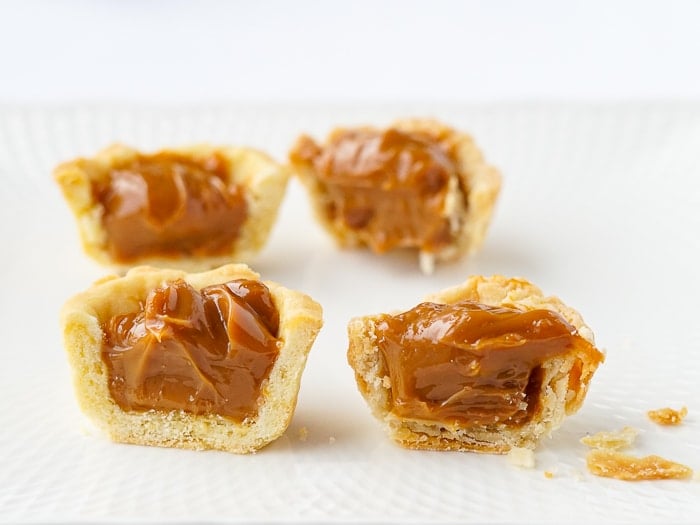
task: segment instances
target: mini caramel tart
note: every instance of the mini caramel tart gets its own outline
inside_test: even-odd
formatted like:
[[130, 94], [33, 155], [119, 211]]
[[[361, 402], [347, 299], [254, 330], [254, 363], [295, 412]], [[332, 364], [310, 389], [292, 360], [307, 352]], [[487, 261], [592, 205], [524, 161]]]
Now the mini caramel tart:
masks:
[[544, 297], [540, 290], [527, 281], [496, 276], [490, 277], [472, 276], [463, 284], [436, 294], [409, 311], [394, 315], [384, 314], [357, 318], [350, 321], [348, 359], [355, 372], [358, 387], [376, 417], [385, 423], [391, 437], [401, 445], [412, 449], [449, 450], [506, 453], [515, 448], [533, 449], [541, 438], [559, 426], [566, 415], [574, 413], [583, 403], [591, 377], [605, 356], [595, 347], [592, 333], [579, 314], [555, 297]]
[[206, 269], [226, 263], [247, 260], [263, 247], [274, 223], [288, 180], [288, 171], [264, 154], [250, 149], [201, 145], [146, 154], [122, 145], [113, 145], [91, 158], [82, 158], [59, 165], [53, 174], [77, 220], [84, 249], [88, 254], [101, 263], [124, 269], [140, 264], [180, 268], [192, 271]]
[[435, 262], [454, 259], [479, 248], [484, 238], [501, 182], [498, 171], [486, 163], [471, 137], [431, 120], [403, 120], [386, 129], [369, 128], [338, 129], [331, 133], [325, 144], [319, 144], [307, 136], [301, 136], [289, 154], [292, 167], [307, 188], [318, 219], [342, 246], [366, 246], [378, 254], [399, 248], [418, 249], [421, 268], [427, 273], [432, 272]]
[[309, 297], [271, 282], [264, 282], [245, 265], [228, 265], [202, 274], [142, 267], [134, 268], [123, 277], [108, 277], [68, 301], [62, 312], [64, 342], [72, 369], [79, 404], [89, 418], [118, 442], [195, 449], [216, 449], [239, 453], [254, 452], [284, 434], [294, 411], [301, 377], [309, 351], [322, 324], [321, 307]]

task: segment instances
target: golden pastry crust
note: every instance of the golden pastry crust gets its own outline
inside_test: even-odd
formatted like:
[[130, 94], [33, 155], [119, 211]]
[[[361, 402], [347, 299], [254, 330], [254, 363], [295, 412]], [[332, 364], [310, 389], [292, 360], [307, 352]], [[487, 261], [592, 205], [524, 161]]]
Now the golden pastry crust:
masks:
[[168, 282], [183, 279], [196, 289], [237, 279], [259, 280], [259, 275], [244, 265], [231, 264], [208, 272], [196, 273], [142, 267], [134, 268], [123, 277], [107, 277], [95, 283], [91, 288], [69, 300], [62, 309], [62, 323], [65, 346], [73, 373], [77, 398], [82, 409], [91, 420], [118, 442], [192, 449], [215, 449], [238, 453], [254, 452], [282, 435], [288, 426], [295, 408], [300, 381], [308, 353], [322, 324], [322, 310], [320, 305], [304, 294], [287, 289], [273, 282], [263, 282], [269, 288], [280, 317], [279, 339], [283, 344], [261, 394], [262, 401], [257, 415], [239, 422], [216, 415], [195, 415], [182, 411], [151, 410], [143, 412], [122, 410], [113, 400], [109, 390], [107, 364], [100, 358], [104, 334], [101, 323], [110, 317], [135, 311], [151, 290]]
[[592, 474], [598, 476], [618, 479], [624, 481], [662, 480], [667, 479], [690, 479], [693, 475], [693, 470], [687, 466], [656, 455], [652, 455], [641, 457], [633, 456], [608, 449], [593, 449], [586, 456], [587, 467]]
[[683, 406], [678, 411], [669, 407], [654, 410], [650, 410], [646, 413], [650, 420], [660, 425], [669, 426], [676, 426], [681, 424], [687, 415], [688, 411], [687, 407]]
[[586, 436], [580, 439], [581, 443], [589, 447], [599, 449], [604, 449], [614, 451], [626, 449], [630, 448], [634, 443], [639, 431], [635, 428], [628, 426], [619, 431], [612, 431], [610, 432], [602, 431], [592, 435]]
[[[402, 446], [415, 449], [472, 451], [494, 453], [506, 453], [515, 448], [534, 448], [542, 437], [559, 427], [565, 416], [578, 410], [585, 398], [589, 381], [603, 357], [601, 353], [590, 354], [582, 351], [575, 354], [549, 359], [543, 365], [544, 376], [539, 401], [542, 409], [521, 427], [511, 427], [504, 423], [468, 428], [461, 428], [436, 422], [404, 419], [391, 412], [391, 385], [387, 367], [377, 346], [376, 324], [382, 317], [377, 315], [354, 318], [348, 325], [349, 344], [348, 360], [355, 373], [358, 388], [376, 417], [384, 423], [390, 436]], [[449, 304], [464, 300], [474, 301], [488, 305], [509, 307], [525, 310], [545, 309], [556, 312], [577, 329], [579, 335], [594, 345], [593, 333], [583, 321], [579, 313], [564, 304], [556, 297], [547, 297], [535, 286], [525, 280], [494, 276], [490, 277], [472, 276], [462, 284], [427, 297], [427, 301]], [[580, 369], [580, 388], [576, 391], [569, 388], [571, 374], [578, 374]]]
[[218, 153], [227, 162], [229, 183], [238, 184], [244, 188], [248, 212], [240, 232], [229, 253], [215, 256], [169, 257], [143, 256], [127, 264], [113, 259], [107, 249], [107, 234], [102, 222], [104, 208], [94, 197], [92, 187], [93, 183], [106, 180], [113, 165], [128, 162], [138, 157], [140, 152], [125, 145], [115, 144], [104, 149], [91, 158], [81, 158], [63, 163], [55, 168], [54, 176], [76, 219], [84, 251], [94, 259], [119, 271], [125, 271], [137, 264], [177, 268], [189, 271], [200, 271], [233, 262], [246, 262], [264, 246], [274, 223], [289, 179], [289, 170], [279, 164], [263, 153], [252, 149], [235, 147], [217, 147], [204, 144], [161, 150], [156, 153], [182, 155], [195, 160], [206, 158]]
[[[397, 130], [410, 133], [415, 132], [427, 135], [451, 151], [458, 167], [457, 174], [458, 180], [450, 185], [443, 209], [443, 217], [448, 218], [453, 229], [454, 241], [437, 252], [419, 251], [419, 260], [421, 268], [425, 273], [431, 273], [436, 262], [454, 260], [465, 254], [473, 253], [480, 247], [484, 239], [501, 185], [501, 176], [498, 170], [487, 163], [471, 136], [457, 131], [432, 119], [403, 119], [393, 123], [390, 127]], [[323, 188], [309, 163], [295, 162], [292, 158], [291, 165], [309, 192], [316, 218], [341, 246], [357, 246], [362, 244], [357, 232], [336, 221], [331, 221], [327, 215]], [[336, 129], [327, 137], [326, 144], [330, 143], [334, 137], [346, 131], [345, 129]], [[467, 196], [464, 200], [462, 188], [466, 188]], [[375, 128], [365, 127], [357, 130], [375, 130]], [[307, 139], [301, 137], [298, 144]]]

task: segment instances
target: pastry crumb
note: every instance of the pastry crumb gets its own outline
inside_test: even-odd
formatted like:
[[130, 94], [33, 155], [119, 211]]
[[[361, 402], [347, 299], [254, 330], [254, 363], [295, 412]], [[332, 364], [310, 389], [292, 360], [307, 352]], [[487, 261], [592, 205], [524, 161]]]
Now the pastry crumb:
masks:
[[675, 479], [690, 479], [693, 475], [693, 470], [686, 466], [655, 455], [637, 457], [625, 454], [612, 450], [594, 449], [589, 452], [586, 458], [587, 466], [590, 472], [597, 476], [612, 478], [629, 481]]
[[609, 431], [611, 432], [602, 431], [592, 435], [586, 436], [580, 439], [581, 443], [587, 446], [595, 449], [616, 450], [620, 450], [630, 448], [633, 444], [639, 431], [635, 428], [631, 427], [625, 427], [619, 431]]
[[523, 468], [533, 468], [535, 464], [534, 452], [530, 449], [519, 447], [514, 447], [508, 452], [507, 457], [509, 462], [514, 465]]
[[419, 266], [421, 270], [424, 275], [433, 275], [435, 268], [435, 257], [433, 253], [430, 253], [421, 251], [419, 254]]
[[547, 470], [543, 473], [545, 478], [550, 479], [554, 478], [555, 477], [555, 473], [552, 471]]
[[680, 425], [688, 412], [687, 407], [683, 406], [681, 409], [677, 410], [667, 407], [654, 410], [650, 410], [646, 413], [650, 420], [660, 425], [668, 426], [671, 425]]
[[308, 435], [309, 433], [307, 427], [303, 426], [298, 431], [298, 437], [300, 441], [305, 442], [307, 441]]

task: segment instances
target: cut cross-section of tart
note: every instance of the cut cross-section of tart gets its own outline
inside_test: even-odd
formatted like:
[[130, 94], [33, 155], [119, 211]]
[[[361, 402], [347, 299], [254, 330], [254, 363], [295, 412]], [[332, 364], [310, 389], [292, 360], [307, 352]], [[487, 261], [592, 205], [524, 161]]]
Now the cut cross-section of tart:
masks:
[[366, 127], [334, 130], [323, 145], [306, 136], [300, 137], [290, 153], [291, 165], [307, 188], [318, 219], [342, 246], [367, 246], [377, 254], [400, 248], [418, 249], [421, 268], [427, 273], [431, 272], [436, 261], [455, 259], [463, 254], [475, 251], [483, 241], [500, 187], [501, 178], [497, 170], [487, 164], [471, 137], [431, 120], [404, 120], [384, 129]]
[[294, 412], [301, 377], [309, 351], [322, 324], [321, 307], [309, 297], [271, 282], [264, 282], [245, 265], [228, 265], [208, 272], [188, 274], [180, 271], [140, 267], [131, 270], [123, 277], [106, 278], [67, 302], [62, 313], [65, 346], [73, 372], [78, 400], [84, 412], [117, 442], [197, 449], [215, 449], [243, 453], [255, 451], [282, 435]]
[[91, 158], [82, 158], [61, 164], [54, 170], [54, 176], [76, 218], [85, 251], [99, 262], [121, 268], [142, 264], [197, 270], [208, 269], [225, 263], [246, 261], [264, 246], [274, 222], [288, 182], [288, 171], [264, 154], [251, 149], [202, 145], [144, 154], [123, 145], [112, 145]]
[[438, 293], [412, 309], [395, 315], [385, 314], [357, 318], [350, 321], [348, 359], [355, 372], [358, 387], [376, 417], [385, 423], [392, 438], [407, 448], [438, 450], [470, 450], [482, 452], [505, 453], [516, 447], [534, 448], [540, 439], [558, 427], [566, 415], [574, 413], [582, 405], [592, 376], [605, 357], [595, 346], [592, 333], [579, 314], [555, 297], [545, 297], [538, 288], [521, 279], [473, 276], [461, 285]]

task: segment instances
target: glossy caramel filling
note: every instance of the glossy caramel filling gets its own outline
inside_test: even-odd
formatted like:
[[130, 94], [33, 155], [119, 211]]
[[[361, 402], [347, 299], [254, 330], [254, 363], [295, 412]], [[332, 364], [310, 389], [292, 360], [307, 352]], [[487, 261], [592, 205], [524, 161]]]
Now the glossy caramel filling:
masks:
[[375, 252], [382, 253], [397, 247], [412, 247], [433, 253], [453, 241], [455, 229], [446, 213], [446, 199], [451, 186], [464, 198], [464, 190], [459, 185], [456, 163], [444, 145], [426, 134], [410, 133], [390, 129], [385, 131], [365, 130], [349, 130], [336, 134], [323, 149], [308, 138], [302, 139], [290, 155], [292, 162], [305, 164], [313, 169], [324, 200], [324, 209], [329, 221], [344, 230], [350, 230]]
[[241, 279], [196, 290], [181, 279], [151, 291], [138, 311], [109, 319], [103, 326], [105, 337], [101, 355], [109, 370], [109, 389], [113, 399], [124, 410], [144, 411], [149, 409], [180, 410], [195, 414], [216, 414], [240, 421], [257, 414], [262, 385], [269, 375], [278, 354], [279, 315], [268, 288], [260, 282]]
[[[376, 325], [377, 342], [390, 377], [392, 410], [397, 416], [410, 419], [435, 421], [460, 427], [501, 423], [516, 426], [524, 424], [537, 412], [543, 377], [542, 365], [547, 359], [585, 351], [600, 362], [602, 355], [557, 313], [547, 310], [522, 311], [510, 308], [495, 307], [469, 301], [462, 301], [454, 304], [423, 303], [404, 313], [395, 316], [385, 315]], [[579, 358], [570, 377], [569, 388], [576, 393], [581, 386], [581, 362]]]
[[105, 181], [95, 184], [93, 188], [96, 200], [103, 206], [103, 225], [107, 235], [107, 250], [116, 261], [127, 263], [143, 256], [156, 256], [171, 257], [192, 255], [197, 256], [221, 255], [230, 251], [247, 216], [247, 204], [241, 187], [228, 182], [228, 167], [225, 159], [215, 153], [202, 161], [174, 153], [160, 153], [152, 155], [141, 155], [130, 161], [114, 166]]

